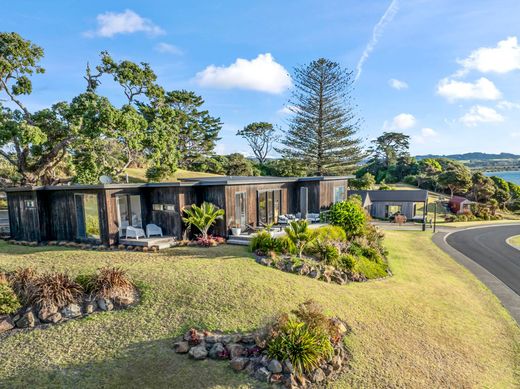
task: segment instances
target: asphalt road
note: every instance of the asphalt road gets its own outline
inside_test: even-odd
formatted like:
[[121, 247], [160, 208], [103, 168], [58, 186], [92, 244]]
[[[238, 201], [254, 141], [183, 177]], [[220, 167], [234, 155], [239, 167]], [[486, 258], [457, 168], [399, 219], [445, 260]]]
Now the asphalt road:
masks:
[[480, 265], [500, 280], [520, 296], [520, 250], [514, 248], [505, 242], [510, 236], [520, 235], [520, 225], [506, 225], [502, 226], [498, 226], [478, 228], [473, 228], [455, 232], [447, 236], [446, 240], [448, 244], [468, 257]]

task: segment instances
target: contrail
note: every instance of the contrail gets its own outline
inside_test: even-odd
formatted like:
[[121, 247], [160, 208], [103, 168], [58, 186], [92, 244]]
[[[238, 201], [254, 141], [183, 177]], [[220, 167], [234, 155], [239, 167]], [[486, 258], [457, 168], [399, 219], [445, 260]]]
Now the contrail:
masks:
[[356, 72], [355, 81], [357, 81], [361, 75], [363, 66], [366, 61], [376, 45], [378, 41], [382, 35], [384, 29], [389, 22], [391, 22], [398, 10], [399, 6], [399, 0], [392, 0], [389, 6], [377, 24], [374, 26], [371, 39], [365, 48], [364, 52], [360, 58], [356, 67]]

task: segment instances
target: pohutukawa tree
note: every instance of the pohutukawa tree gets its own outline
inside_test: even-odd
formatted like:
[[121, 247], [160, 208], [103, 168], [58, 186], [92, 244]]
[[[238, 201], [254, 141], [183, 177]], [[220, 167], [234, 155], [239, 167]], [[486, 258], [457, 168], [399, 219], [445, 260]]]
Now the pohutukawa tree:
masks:
[[263, 122], [255, 122], [246, 126], [241, 130], [236, 133], [245, 139], [248, 143], [255, 156], [260, 164], [260, 165], [264, 165], [270, 152], [272, 151], [275, 143], [278, 139], [275, 128], [271, 123]]
[[295, 85], [292, 95], [288, 105], [293, 114], [289, 120], [289, 127], [282, 142], [283, 146], [279, 151], [284, 157], [301, 161], [308, 168], [308, 173], [313, 175], [340, 174], [353, 171], [356, 165], [364, 157], [360, 145], [361, 141], [356, 136], [360, 121], [356, 113], [356, 107], [352, 98], [353, 82], [353, 73], [343, 69], [338, 63], [321, 58], [306, 65], [295, 69], [293, 78]]

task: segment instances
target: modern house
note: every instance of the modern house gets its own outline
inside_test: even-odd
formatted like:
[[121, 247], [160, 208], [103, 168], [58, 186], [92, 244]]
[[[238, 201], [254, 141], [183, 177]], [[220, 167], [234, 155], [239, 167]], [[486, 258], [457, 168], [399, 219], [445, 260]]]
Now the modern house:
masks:
[[382, 219], [387, 219], [397, 213], [405, 216], [410, 220], [414, 219], [417, 220], [425, 221], [426, 214], [425, 210], [428, 203], [428, 191], [424, 190], [353, 190], [348, 192], [348, 196], [357, 195], [361, 197], [362, 205], [369, 213], [373, 218]]
[[200, 204], [205, 201], [210, 202], [225, 210], [225, 217], [216, 224], [212, 233], [227, 237], [230, 227], [276, 223], [279, 215], [299, 212], [304, 216], [308, 213], [316, 213], [335, 202], [345, 200], [347, 193], [347, 183], [350, 176], [289, 178], [273, 177], [222, 177], [186, 178], [174, 183], [117, 184], [95, 185], [72, 185], [11, 188], [7, 190], [10, 228], [12, 239], [30, 241], [69, 241], [102, 243], [108, 245], [117, 244], [121, 237], [126, 236], [126, 228], [130, 226], [142, 228], [151, 222], [161, 227], [165, 235], [180, 238], [185, 228], [182, 219], [182, 209], [193, 204]]
[[448, 205], [451, 211], [456, 214], [462, 214], [471, 211], [470, 206], [476, 202], [471, 201], [464, 197], [458, 196], [453, 196], [449, 201]]

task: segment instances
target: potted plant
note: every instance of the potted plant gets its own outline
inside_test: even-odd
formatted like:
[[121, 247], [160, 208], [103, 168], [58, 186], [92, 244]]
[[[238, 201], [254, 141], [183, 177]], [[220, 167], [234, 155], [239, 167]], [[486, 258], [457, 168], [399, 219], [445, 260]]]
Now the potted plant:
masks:
[[238, 236], [240, 235], [242, 230], [241, 229], [240, 225], [236, 224], [235, 225], [231, 227], [231, 231], [233, 236]]

